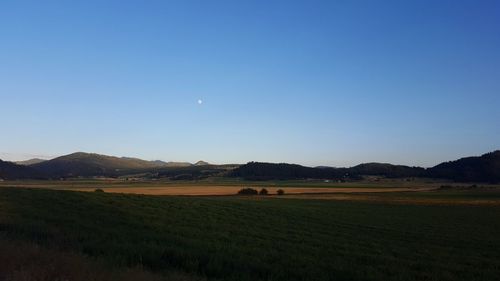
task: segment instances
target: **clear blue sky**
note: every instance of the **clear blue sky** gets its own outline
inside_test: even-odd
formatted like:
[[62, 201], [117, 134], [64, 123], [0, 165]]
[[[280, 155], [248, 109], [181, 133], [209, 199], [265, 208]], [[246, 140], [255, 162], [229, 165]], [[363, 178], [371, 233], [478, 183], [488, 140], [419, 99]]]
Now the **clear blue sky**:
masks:
[[417, 0], [413, 1], [186, 1], [42, 1], [2, 0], [0, 6], [0, 158], [11, 160], [25, 159], [35, 155], [48, 157], [80, 151], [172, 161], [196, 161], [201, 159], [216, 163], [244, 163], [249, 161], [290, 162], [311, 165], [347, 166], [372, 161], [428, 166], [463, 156], [476, 155], [500, 148], [500, 1]]

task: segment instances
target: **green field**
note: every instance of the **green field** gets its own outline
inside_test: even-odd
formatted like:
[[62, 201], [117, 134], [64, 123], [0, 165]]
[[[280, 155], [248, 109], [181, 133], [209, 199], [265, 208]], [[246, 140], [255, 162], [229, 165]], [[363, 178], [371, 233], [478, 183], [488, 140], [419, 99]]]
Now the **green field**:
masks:
[[[66, 276], [77, 276], [70, 269], [79, 267], [71, 264], [84, 264], [87, 271], [105, 272], [94, 280], [125, 280], [123, 273], [126, 267], [135, 280], [196, 280], [200, 279], [217, 280], [497, 280], [500, 272], [500, 204], [481, 204], [481, 200], [496, 202], [500, 200], [500, 191], [495, 189], [483, 193], [464, 191], [446, 191], [417, 194], [403, 194], [379, 195], [374, 201], [342, 200], [318, 200], [235, 196], [217, 197], [167, 197], [12, 188], [2, 187], [0, 191], [0, 260], [6, 262], [16, 257], [24, 262], [20, 264], [11, 262], [10, 268], [29, 276], [31, 263], [43, 263], [44, 259], [50, 259], [56, 268], [66, 268], [46, 275], [48, 279], [21, 279], [26, 280], [55, 280], [59, 271], [59, 280], [74, 280]], [[472, 204], [421, 204], [422, 200], [436, 199], [471, 200]], [[391, 202], [397, 196], [406, 198], [410, 201], [404, 204]], [[8, 269], [0, 270], [0, 280], [5, 280]], [[27, 260], [22, 254], [34, 252]]]

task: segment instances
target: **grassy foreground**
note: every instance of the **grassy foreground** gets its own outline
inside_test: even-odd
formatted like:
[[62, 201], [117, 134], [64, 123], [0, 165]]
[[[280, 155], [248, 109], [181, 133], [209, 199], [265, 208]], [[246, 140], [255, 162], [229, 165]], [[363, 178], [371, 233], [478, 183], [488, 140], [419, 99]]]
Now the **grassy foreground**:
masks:
[[[386, 202], [320, 200], [232, 197], [166, 197], [12, 188], [0, 188], [0, 234], [2, 253], [0, 259], [20, 247], [6, 247], [15, 242], [38, 247], [61, 259], [69, 256], [91, 268], [104, 268], [114, 273], [123, 268], [140, 269], [138, 280], [152, 280], [159, 277], [168, 280], [193, 280], [198, 279], [221, 280], [495, 280], [500, 274], [500, 205], [450, 205], [394, 204]], [[120, 280], [122, 277], [108, 277], [100, 280]], [[489, 192], [488, 196], [499, 198], [499, 193]], [[467, 192], [458, 195], [466, 201]]]

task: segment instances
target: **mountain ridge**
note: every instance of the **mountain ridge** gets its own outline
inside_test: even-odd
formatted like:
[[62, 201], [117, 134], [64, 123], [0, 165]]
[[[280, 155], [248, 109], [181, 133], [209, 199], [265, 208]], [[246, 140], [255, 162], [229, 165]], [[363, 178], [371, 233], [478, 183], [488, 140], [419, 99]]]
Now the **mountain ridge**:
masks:
[[77, 152], [52, 159], [28, 165], [21, 165], [11, 162], [1, 161], [0, 172], [0, 178], [7, 179], [87, 177], [104, 176], [114, 177], [136, 173], [144, 173], [176, 177], [178, 173], [187, 173], [195, 171], [198, 175], [205, 167], [212, 170], [215, 175], [214, 167], [225, 167], [226, 171], [225, 176], [242, 178], [252, 180], [317, 179], [335, 179], [339, 180], [350, 179], [358, 179], [365, 175], [382, 176], [392, 178], [419, 177], [440, 178], [468, 182], [500, 182], [500, 149], [479, 156], [466, 157], [451, 161], [444, 162], [430, 168], [414, 167], [373, 162], [361, 164], [347, 168], [339, 168], [323, 166], [315, 167], [307, 167], [296, 164], [251, 162], [243, 165], [212, 165], [204, 161], [199, 161], [193, 164], [186, 162], [166, 162], [159, 160], [150, 161], [131, 157], [118, 157], [93, 153]]

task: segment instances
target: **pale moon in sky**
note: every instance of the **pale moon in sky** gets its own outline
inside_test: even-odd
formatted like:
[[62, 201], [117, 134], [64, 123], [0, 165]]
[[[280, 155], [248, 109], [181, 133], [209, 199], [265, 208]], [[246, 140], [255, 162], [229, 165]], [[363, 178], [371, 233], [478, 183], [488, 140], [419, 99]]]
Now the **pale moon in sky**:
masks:
[[200, 99], [197, 100], [199, 101], [197, 101], [199, 105], [200, 105], [204, 102]]

